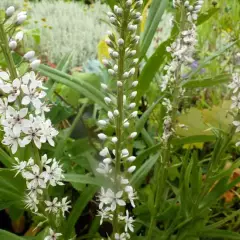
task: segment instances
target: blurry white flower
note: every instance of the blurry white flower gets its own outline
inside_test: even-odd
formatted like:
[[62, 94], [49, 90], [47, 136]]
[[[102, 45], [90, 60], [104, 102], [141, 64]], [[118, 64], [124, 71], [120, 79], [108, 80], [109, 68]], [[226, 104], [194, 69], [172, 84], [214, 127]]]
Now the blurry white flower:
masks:
[[44, 240], [57, 240], [59, 236], [63, 236], [62, 235], [61, 233], [55, 233], [50, 227], [49, 231], [49, 235], [44, 238]]

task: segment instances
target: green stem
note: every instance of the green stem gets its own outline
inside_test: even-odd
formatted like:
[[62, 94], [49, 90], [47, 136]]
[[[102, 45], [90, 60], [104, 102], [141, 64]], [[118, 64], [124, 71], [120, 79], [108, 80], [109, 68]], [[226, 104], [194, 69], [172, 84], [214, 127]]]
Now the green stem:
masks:
[[0, 23], [0, 43], [2, 51], [4, 55], [4, 57], [7, 63], [8, 69], [10, 73], [10, 77], [12, 81], [18, 77], [15, 64], [9, 47], [9, 43], [7, 34], [4, 29], [4, 24], [2, 23]]
[[[121, 146], [123, 134], [122, 131], [122, 126], [124, 117], [123, 98], [123, 91], [124, 93], [123, 84], [123, 80], [122, 78], [124, 71], [125, 51], [126, 37], [127, 39], [126, 32], [128, 21], [129, 10], [124, 4], [123, 10], [123, 14], [120, 32], [120, 38], [124, 39], [124, 43], [119, 49], [118, 71], [118, 74], [117, 79], [122, 82], [122, 86], [118, 86], [117, 89], [117, 110], [119, 111], [119, 115], [116, 120], [116, 136], [118, 140], [116, 144], [116, 149], [115, 147], [116, 153], [115, 171], [114, 180], [116, 185], [115, 188], [116, 194], [120, 189], [120, 185], [118, 177], [120, 175], [121, 169], [120, 170], [121, 164]], [[119, 208], [118, 205], [114, 213], [113, 220], [113, 235], [119, 232], [118, 220], [118, 216]]]
[[[157, 176], [156, 178], [157, 180], [157, 187], [155, 192], [154, 207], [153, 212], [151, 216], [150, 225], [147, 236], [147, 240], [152, 240], [153, 230], [156, 225], [156, 219], [158, 212], [162, 210], [164, 199], [164, 195], [166, 183], [167, 175], [168, 164], [170, 159], [170, 148], [172, 137], [170, 137], [164, 145], [164, 148], [159, 160], [156, 172]], [[172, 123], [172, 129], [176, 128], [175, 127], [176, 121], [179, 102], [179, 83], [181, 80], [181, 63], [176, 70], [175, 73], [176, 82], [174, 87], [173, 96], [172, 107], [173, 109], [170, 115]], [[185, 10], [183, 6], [181, 7], [180, 34], [185, 27]]]

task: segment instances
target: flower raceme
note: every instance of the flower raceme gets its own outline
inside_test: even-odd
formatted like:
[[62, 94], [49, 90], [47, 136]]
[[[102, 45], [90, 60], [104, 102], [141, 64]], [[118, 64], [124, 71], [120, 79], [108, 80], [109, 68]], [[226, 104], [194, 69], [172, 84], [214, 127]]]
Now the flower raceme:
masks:
[[7, 72], [0, 72], [0, 89], [5, 93], [4, 98], [0, 100], [1, 124], [4, 131], [4, 137], [2, 143], [11, 147], [12, 153], [16, 153], [18, 146], [23, 147], [32, 142], [40, 149], [42, 143], [48, 142], [51, 146], [55, 146], [53, 139], [59, 132], [53, 128], [50, 120], [45, 118], [44, 113], [50, 111], [43, 100], [46, 95], [45, 89], [42, 84], [41, 80], [37, 79], [35, 73], [32, 71], [25, 74], [20, 78], [15, 79], [11, 82]]
[[[117, 95], [112, 92], [106, 84], [100, 84], [106, 95], [104, 100], [109, 108], [106, 119], [102, 119], [98, 121], [101, 128], [112, 126], [115, 130], [115, 136], [109, 136], [103, 132], [98, 134], [99, 139], [104, 142], [104, 147], [99, 154], [103, 159], [96, 170], [100, 174], [109, 179], [112, 187], [102, 187], [98, 196], [99, 202], [99, 215], [101, 218], [100, 225], [105, 220], [109, 220], [113, 222], [113, 233], [110, 239], [130, 239], [129, 233], [134, 231], [133, 223], [134, 219], [130, 216], [130, 212], [125, 209], [129, 201], [133, 208], [136, 206], [134, 202], [137, 197], [136, 193], [129, 181], [129, 176], [135, 171], [136, 166], [132, 165], [135, 159], [131, 154], [131, 149], [127, 144], [137, 137], [137, 133], [134, 129], [134, 122], [137, 115], [135, 99], [137, 95], [136, 87], [139, 82], [134, 78], [137, 66], [139, 60], [136, 56], [137, 52], [137, 45], [140, 37], [136, 34], [138, 26], [141, 20], [141, 14], [139, 10], [142, 4], [141, 0], [134, 1], [128, 0], [120, 0], [118, 6], [114, 5], [114, 11], [107, 13], [110, 21], [117, 33], [108, 32], [108, 39], [105, 41], [109, 48], [108, 51], [111, 59], [104, 59], [103, 62], [107, 69], [109, 74], [116, 82]], [[119, 226], [124, 224], [126, 227]]]
[[52, 126], [51, 120], [45, 117], [45, 112], [49, 112], [50, 110], [46, 102], [46, 89], [43, 85], [43, 81], [35, 74], [34, 70], [39, 66], [40, 62], [36, 57], [34, 51], [28, 51], [23, 57], [19, 65], [23, 62], [27, 62], [29, 67], [26, 73], [20, 74], [17, 67], [13, 62], [12, 53], [23, 38], [23, 32], [18, 32], [13, 36], [4, 25], [11, 17], [14, 18], [11, 27], [15, 30], [17, 26], [21, 24], [27, 19], [27, 12], [20, 12], [14, 19], [15, 7], [9, 7], [6, 11], [5, 21], [1, 23], [0, 34], [5, 36], [0, 39], [1, 47], [9, 48], [4, 50], [5, 58], [11, 60], [7, 61], [8, 65], [8, 70], [4, 71], [0, 71], [0, 89], [2, 93], [2, 97], [0, 100], [0, 125], [4, 133], [2, 143], [11, 149], [12, 154], [17, 153], [19, 147], [26, 147], [31, 144], [33, 149], [34, 154], [27, 161], [15, 158], [16, 162], [13, 168], [17, 175], [20, 174], [26, 181], [25, 207], [44, 220], [38, 226], [47, 221], [50, 227], [49, 231], [49, 235], [44, 238], [44, 240], [56, 240], [63, 235], [52, 230], [59, 228], [62, 220], [71, 207], [70, 202], [66, 197], [61, 199], [49, 196], [48, 188], [63, 184], [64, 177], [62, 165], [54, 158], [48, 158], [46, 154], [40, 157], [39, 150], [43, 143], [47, 143], [53, 147], [55, 146], [54, 138], [58, 135], [58, 131]]

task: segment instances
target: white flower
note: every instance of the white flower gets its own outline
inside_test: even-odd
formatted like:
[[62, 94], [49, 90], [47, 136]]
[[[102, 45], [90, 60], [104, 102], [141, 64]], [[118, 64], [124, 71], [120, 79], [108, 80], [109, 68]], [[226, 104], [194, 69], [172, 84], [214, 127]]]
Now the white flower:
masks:
[[28, 195], [33, 198], [37, 198], [39, 193], [40, 196], [41, 195], [43, 194], [43, 190], [41, 188], [33, 186], [30, 182], [25, 183], [27, 184], [27, 190], [29, 191]]
[[231, 98], [233, 102], [232, 101], [231, 109], [235, 108], [240, 109], [240, 93], [236, 96], [232, 96], [232, 98]]
[[113, 214], [111, 214], [109, 210], [111, 209], [108, 208], [103, 209], [99, 210], [97, 216], [98, 216], [102, 217], [100, 219], [100, 224], [101, 226], [104, 220], [105, 219], [112, 220], [113, 218]]
[[17, 46], [17, 42], [14, 40], [10, 40], [9, 44], [9, 48], [12, 50], [15, 50]]
[[53, 142], [53, 138], [57, 136], [58, 135], [58, 131], [53, 127], [50, 119], [46, 119], [48, 120], [42, 122], [42, 127], [40, 131], [41, 136], [40, 141], [43, 143], [45, 143], [47, 140], [49, 144], [54, 147], [55, 145], [54, 140]]
[[26, 119], [25, 118], [28, 112], [28, 110], [27, 108], [23, 108], [18, 111], [16, 111], [13, 107], [9, 106], [6, 112], [6, 118], [2, 120], [2, 125], [5, 127], [12, 128], [14, 134], [19, 135], [24, 127], [30, 124], [30, 121]]
[[29, 126], [25, 126], [22, 130], [27, 136], [24, 137], [22, 141], [23, 144], [26, 145], [30, 143], [33, 140], [35, 144], [39, 149], [41, 148], [41, 144], [40, 137], [42, 136], [41, 131], [42, 131], [41, 126], [41, 121], [38, 120], [40, 119], [36, 119], [32, 118], [30, 123]]
[[2, 91], [8, 94], [8, 102], [14, 102], [20, 94], [20, 90], [21, 82], [18, 78], [14, 80], [13, 80], [12, 84], [3, 84], [1, 87]]
[[56, 201], [58, 201], [58, 198], [56, 197], [52, 200], [54, 201], [44, 201], [47, 207], [46, 207], [45, 211], [51, 213], [51, 212], [56, 213], [58, 212], [60, 205], [60, 203]]
[[108, 204], [112, 205], [110, 207], [112, 211], [115, 211], [117, 205], [121, 206], [125, 206], [126, 204], [124, 200], [122, 199], [121, 198], [123, 194], [123, 191], [120, 191], [115, 194], [111, 189], [108, 189], [106, 193], [106, 200], [107, 204]]
[[105, 176], [106, 176], [112, 172], [112, 169], [110, 165], [109, 164], [99, 163], [99, 165], [97, 169], [96, 170], [97, 172], [104, 175]]
[[109, 154], [108, 148], [106, 147], [100, 151], [99, 155], [103, 157], [107, 157]]
[[17, 172], [15, 176], [16, 176], [25, 169], [28, 165], [29, 164], [25, 161], [19, 161], [19, 160], [16, 156], [15, 159], [17, 163], [18, 164], [14, 164], [12, 168], [15, 170], [17, 170]]
[[45, 171], [42, 173], [44, 177], [46, 184], [49, 180], [49, 183], [51, 186], [62, 185], [64, 184], [61, 182], [64, 178], [62, 166], [61, 166], [54, 158], [51, 166], [45, 165], [46, 171]]
[[8, 108], [8, 100], [5, 98], [0, 98], [0, 114], [5, 115], [6, 112]]
[[70, 205], [71, 201], [67, 201], [67, 197], [65, 197], [65, 199], [64, 197], [60, 203], [59, 201], [59, 208], [61, 209], [63, 216], [64, 218], [65, 216], [65, 212], [69, 212], [69, 209], [72, 207]]
[[232, 89], [233, 89], [233, 93], [235, 93], [239, 90], [240, 86], [240, 78], [238, 73], [233, 73], [232, 76], [232, 82], [227, 86]]
[[240, 132], [240, 121], [233, 121], [233, 125], [236, 126], [236, 132]]
[[132, 166], [128, 168], [128, 172], [131, 173], [133, 173], [135, 171], [136, 167], [137, 166]]
[[115, 234], [114, 236], [115, 240], [125, 240], [130, 239], [130, 235], [128, 233], [124, 233], [120, 234], [116, 233]]
[[46, 182], [45, 184], [44, 174], [40, 172], [40, 170], [39, 166], [35, 164], [35, 165], [31, 167], [31, 171], [24, 171], [22, 174], [23, 177], [28, 181], [29, 181], [29, 187], [33, 187], [35, 188], [39, 187], [42, 188], [46, 188]]
[[44, 238], [44, 240], [57, 240], [59, 236], [63, 236], [62, 235], [61, 233], [55, 233], [50, 227], [49, 232], [50, 235]]
[[17, 19], [16, 23], [18, 24], [22, 24], [27, 18], [27, 13], [25, 12], [20, 12], [19, 14], [18, 12]]
[[2, 142], [5, 145], [7, 145], [12, 148], [11, 149], [12, 153], [15, 154], [18, 148], [18, 144], [21, 148], [22, 147], [25, 145], [21, 142], [23, 141], [20, 139], [20, 134], [16, 134], [11, 130], [13, 129], [8, 128], [4, 128], [5, 134], [3, 139]]
[[41, 108], [42, 103], [40, 99], [45, 97], [46, 96], [46, 92], [39, 89], [39, 83], [36, 81], [31, 81], [29, 85], [23, 84], [22, 83], [21, 88], [23, 92], [25, 95], [22, 99], [22, 103], [23, 105], [27, 105], [31, 103], [33, 104], [34, 108], [38, 109]]
[[124, 219], [125, 219], [125, 232], [128, 232], [129, 229], [131, 232], [134, 232], [133, 223], [134, 222], [133, 218], [129, 216], [129, 213], [127, 209], [126, 211], [126, 215]]
[[39, 201], [36, 196], [26, 195], [24, 201], [24, 202], [26, 205], [25, 207], [30, 209], [31, 210], [35, 212], [38, 212], [38, 208], [37, 206], [39, 203]]
[[9, 81], [10, 78], [8, 73], [3, 71], [0, 71], [0, 79], [4, 81]]
[[137, 199], [137, 193], [133, 191], [131, 192], [132, 191], [128, 192], [128, 198], [133, 208], [135, 208], [135, 205], [134, 200]]

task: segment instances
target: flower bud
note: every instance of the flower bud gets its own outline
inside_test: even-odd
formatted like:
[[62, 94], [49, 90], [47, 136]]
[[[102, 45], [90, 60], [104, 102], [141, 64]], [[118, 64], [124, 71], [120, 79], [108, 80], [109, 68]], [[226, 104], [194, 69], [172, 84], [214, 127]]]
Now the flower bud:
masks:
[[98, 133], [98, 138], [101, 140], [106, 140], [107, 138], [107, 136], [105, 134], [101, 133], [99, 135]]
[[119, 53], [115, 51], [112, 52], [112, 57], [114, 58], [118, 58], [119, 57]]
[[119, 115], [119, 111], [118, 110], [114, 110], [114, 115], [117, 116]]
[[113, 68], [116, 73], [118, 70], [118, 65], [114, 65], [114, 66]]
[[129, 76], [130, 76], [134, 75], [135, 71], [135, 68], [131, 68], [129, 72]]
[[132, 0], [127, 0], [126, 2], [126, 6], [130, 7], [132, 4]]
[[124, 44], [124, 40], [121, 38], [119, 39], [118, 40], [118, 45], [121, 46]]
[[101, 86], [105, 91], [108, 87], [106, 84], [102, 83], [101, 82]]
[[113, 113], [110, 111], [108, 111], [108, 115], [109, 119], [113, 119], [114, 117]]
[[35, 51], [30, 51], [28, 52], [23, 56], [25, 59], [30, 61], [35, 55]]
[[103, 163], [108, 164], [109, 164], [113, 161], [112, 160], [111, 158], [105, 158], [104, 160], [103, 158]]
[[136, 104], [137, 103], [132, 103], [130, 104], [129, 105], [130, 110], [131, 109], [135, 108]]
[[128, 172], [131, 173], [135, 171], [136, 167], [137, 166], [132, 166], [128, 168]]
[[14, 14], [15, 10], [14, 6], [11, 6], [7, 8], [5, 14], [6, 12], [7, 17], [10, 17]]
[[123, 74], [123, 78], [126, 79], [129, 77], [129, 72], [124, 72]]
[[188, 8], [189, 11], [192, 11], [193, 10], [193, 6], [191, 5], [189, 5]]
[[122, 87], [122, 85], [123, 85], [121, 81], [117, 81], [117, 85], [118, 87]]
[[135, 111], [131, 113], [131, 117], [137, 117], [138, 112], [136, 111]]
[[25, 12], [20, 12], [19, 14], [18, 12], [17, 19], [16, 23], [18, 24], [22, 24], [27, 18], [27, 13]]
[[108, 69], [108, 73], [113, 76], [115, 75], [115, 71], [112, 69]]
[[113, 137], [112, 140], [113, 143], [117, 143], [118, 139], [117, 137]]
[[11, 50], [15, 50], [17, 46], [17, 42], [15, 40], [11, 40], [9, 43], [9, 47]]
[[130, 98], [135, 98], [137, 94], [137, 91], [133, 91], [135, 92], [132, 92], [130, 96], [132, 97]]
[[15, 40], [20, 41], [22, 40], [24, 35], [22, 31], [20, 31], [16, 34], [15, 39]]
[[129, 155], [129, 151], [126, 149], [124, 149], [120, 152], [122, 153], [122, 157], [127, 157]]
[[110, 39], [106, 39], [105, 41], [108, 46], [110, 47], [114, 47], [114, 46], [111, 40]]
[[127, 161], [132, 162], [137, 158], [135, 156], [131, 156], [127, 158]]
[[99, 120], [98, 123], [103, 126], [106, 126], [107, 125], [107, 121], [103, 120]]
[[30, 66], [33, 70], [37, 69], [40, 64], [41, 64], [41, 60], [37, 59], [33, 60], [30, 64]]
[[106, 147], [100, 151], [99, 155], [103, 157], [107, 157], [105, 156], [109, 155], [109, 152], [107, 147]]
[[134, 81], [132, 84], [132, 87], [136, 87], [138, 85], [138, 81]]
[[128, 186], [125, 187], [125, 192], [130, 193], [128, 192], [133, 192], [133, 187], [128, 185]]
[[104, 100], [106, 104], [108, 104], [112, 102], [112, 100], [108, 97], [104, 97]]
[[106, 59], [103, 59], [102, 62], [105, 67], [110, 68], [111, 66], [110, 62]]
[[189, 1], [185, 1], [184, 4], [185, 7], [188, 7], [190, 5]]
[[133, 139], [134, 138], [137, 136], [137, 132], [132, 132], [129, 137]]
[[123, 123], [123, 126], [126, 128], [128, 128], [130, 124], [127, 120], [126, 122]]

